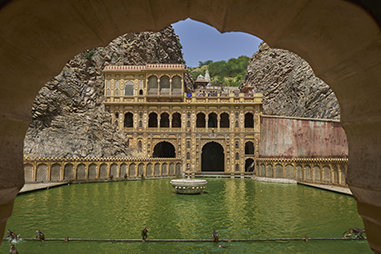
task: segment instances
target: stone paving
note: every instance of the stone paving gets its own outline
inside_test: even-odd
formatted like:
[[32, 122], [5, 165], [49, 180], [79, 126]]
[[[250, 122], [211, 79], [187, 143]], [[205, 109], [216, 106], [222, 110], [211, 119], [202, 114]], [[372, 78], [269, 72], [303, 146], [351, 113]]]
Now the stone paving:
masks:
[[308, 186], [322, 189], [330, 191], [337, 192], [342, 194], [351, 195], [351, 196], [353, 195], [350, 189], [348, 188], [336, 186], [330, 185], [317, 184], [301, 182], [298, 182], [298, 184], [300, 184]]
[[[55, 183], [45, 183], [25, 184], [23, 187], [19, 192], [19, 194], [24, 193], [40, 190], [47, 189], [54, 187], [55, 187], [68, 184], [67, 182], [57, 182]], [[349, 188], [342, 187], [330, 185], [316, 184], [300, 182], [297, 183], [300, 184], [312, 187], [340, 193], [348, 195], [352, 195], [352, 193]], [[260, 179], [255, 179], [258, 180]]]
[[58, 186], [65, 185], [68, 183], [66, 182], [57, 182], [53, 183], [41, 183], [25, 184], [23, 187], [19, 192], [19, 194], [24, 193], [35, 191], [39, 190], [48, 189], [52, 187], [56, 187]]

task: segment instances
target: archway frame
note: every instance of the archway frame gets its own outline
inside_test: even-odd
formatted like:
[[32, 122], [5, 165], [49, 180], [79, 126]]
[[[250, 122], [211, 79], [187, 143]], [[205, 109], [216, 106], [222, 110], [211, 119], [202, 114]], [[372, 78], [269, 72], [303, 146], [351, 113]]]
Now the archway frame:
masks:
[[226, 171], [227, 161], [226, 146], [225, 142], [224, 142], [220, 140], [204, 140], [200, 145], [199, 160], [200, 162], [199, 167], [200, 165], [200, 171], [202, 171], [202, 160], [203, 150], [205, 146], [212, 143], [216, 143], [220, 145], [222, 147], [222, 151], [224, 159], [224, 170], [221, 172], [225, 172]]
[[165, 140], [156, 140], [152, 141], [152, 149], [151, 154], [152, 156], [154, 152], [154, 148], [155, 148], [157, 144], [164, 142], [166, 142], [172, 144], [174, 148], [175, 156], [179, 157], [178, 151], [177, 151], [176, 147], [178, 147], [177, 145], [177, 141], [172, 139], [167, 139]]
[[[270, 46], [291, 50], [307, 60], [314, 70], [315, 74], [331, 86], [339, 101], [341, 109], [341, 123], [347, 134], [349, 146], [348, 183], [357, 201], [358, 210], [364, 221], [370, 246], [381, 253], [381, 242], [376, 237], [381, 230], [381, 218], [373, 214], [381, 214], [381, 190], [380, 175], [381, 161], [379, 154], [381, 147], [381, 139], [379, 132], [381, 125], [381, 106], [378, 102], [381, 92], [379, 73], [381, 73], [380, 26], [365, 10], [349, 1], [332, 1], [328, 0], [314, 1], [241, 1], [232, 3], [231, 1], [179, 1], [173, 0], [128, 2], [116, 0], [94, 2], [90, 5], [83, 5], [73, 0], [58, 3], [45, 0], [35, 3], [24, 0], [4, 2], [0, 11], [1, 33], [0, 44], [0, 73], [2, 84], [6, 84], [0, 95], [0, 109], [1, 114], [0, 139], [3, 148], [0, 153], [2, 178], [0, 182], [0, 210], [4, 211], [0, 219], [0, 230], [5, 230], [5, 222], [11, 214], [14, 198], [24, 183], [22, 166], [23, 152], [23, 139], [31, 121], [31, 107], [35, 97], [42, 85], [60, 72], [67, 61], [74, 55], [89, 48], [104, 46], [116, 36], [129, 32], [137, 32], [145, 30], [157, 31], [169, 24], [188, 17], [201, 21], [214, 27], [221, 31], [237, 31], [246, 32], [265, 39]], [[359, 5], [370, 6], [365, 9], [371, 10], [372, 4], [359, 0], [355, 0]], [[60, 29], [48, 29], [53, 26]], [[19, 75], [21, 69], [24, 75]]]

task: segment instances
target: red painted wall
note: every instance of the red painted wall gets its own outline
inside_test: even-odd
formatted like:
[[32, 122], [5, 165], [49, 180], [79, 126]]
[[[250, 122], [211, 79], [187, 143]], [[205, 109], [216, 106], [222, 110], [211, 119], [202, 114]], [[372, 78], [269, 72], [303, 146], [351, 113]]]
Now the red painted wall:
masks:
[[305, 120], [274, 117], [261, 116], [261, 139], [259, 155], [263, 158], [269, 157], [296, 158], [346, 158], [348, 155], [348, 147], [346, 135], [344, 130], [339, 122]]

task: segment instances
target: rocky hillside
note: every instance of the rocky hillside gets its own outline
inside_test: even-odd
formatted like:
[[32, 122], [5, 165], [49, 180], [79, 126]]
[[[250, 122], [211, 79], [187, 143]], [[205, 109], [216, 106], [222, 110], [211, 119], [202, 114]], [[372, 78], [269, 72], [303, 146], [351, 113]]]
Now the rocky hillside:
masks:
[[314, 72], [307, 62], [297, 55], [286, 50], [270, 48], [264, 41], [259, 45], [259, 49], [250, 59], [245, 79], [241, 87], [246, 86], [253, 86], [255, 91], [264, 95], [263, 106], [264, 114], [272, 115], [315, 118], [332, 119], [340, 119], [340, 111], [338, 102], [333, 92], [328, 85], [314, 75]]
[[[112, 41], [108, 46], [88, 50], [75, 56], [66, 64], [61, 73], [48, 82], [39, 92], [35, 100], [32, 110], [33, 120], [27, 132], [24, 143], [24, 156], [33, 157], [108, 157], [115, 156], [119, 157], [136, 156], [136, 151], [128, 147], [128, 140], [124, 133], [111, 124], [111, 115], [105, 111], [102, 103], [104, 99], [104, 78], [101, 71], [106, 65], [143, 65], [147, 63], [184, 63], [181, 50], [181, 44], [171, 25], [156, 33], [150, 32], [132, 33], [121, 36]], [[190, 77], [186, 77], [187, 87], [191, 88], [192, 81]]]

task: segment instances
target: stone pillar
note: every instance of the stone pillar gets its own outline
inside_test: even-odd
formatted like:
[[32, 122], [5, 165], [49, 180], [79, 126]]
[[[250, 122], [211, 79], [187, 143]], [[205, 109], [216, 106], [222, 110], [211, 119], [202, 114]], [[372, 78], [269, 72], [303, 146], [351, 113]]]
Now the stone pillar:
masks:
[[170, 86], [169, 96], [170, 95], [172, 95], [172, 78], [169, 78]]
[[208, 129], [208, 125], [209, 115], [207, 114], [205, 114], [205, 130], [207, 133]]
[[217, 114], [217, 130], [219, 133], [220, 129], [220, 118], [221, 120], [220, 114]]
[[89, 173], [89, 166], [90, 162], [86, 162], [85, 165], [86, 169], [85, 167], [85, 179], [88, 179]]

